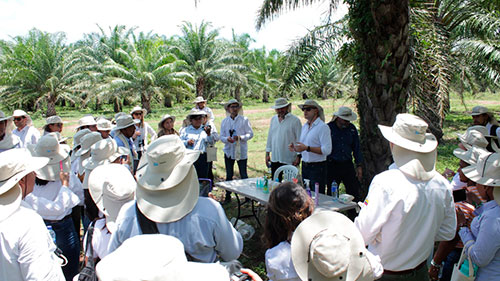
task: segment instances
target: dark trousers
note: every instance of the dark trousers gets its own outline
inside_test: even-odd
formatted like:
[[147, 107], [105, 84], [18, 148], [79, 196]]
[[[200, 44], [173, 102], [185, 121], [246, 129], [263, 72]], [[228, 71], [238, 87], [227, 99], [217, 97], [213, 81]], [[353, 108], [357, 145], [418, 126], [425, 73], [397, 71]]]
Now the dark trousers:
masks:
[[462, 248], [456, 248], [446, 257], [442, 270], [442, 275], [440, 279], [438, 280], [443, 281], [450, 281], [453, 270], [454, 264], [458, 262], [459, 261], [462, 250]]
[[199, 179], [200, 178], [207, 178], [208, 176], [208, 169], [207, 154], [202, 152], [196, 162], [194, 162], [194, 165]]
[[[242, 159], [237, 161], [234, 159], [232, 159], [225, 154], [224, 153], [224, 158], [226, 173], [226, 181], [228, 181], [233, 180], [234, 170], [234, 165], [235, 161], [237, 162], [241, 179], [245, 179], [248, 178], [247, 171], [247, 159]], [[230, 198], [231, 192], [227, 191], [226, 192], [226, 198]]]
[[82, 210], [85, 208], [82, 206], [77, 206], [73, 207], [71, 215], [75, 229], [77, 233], [78, 240], [80, 241], [80, 230], [81, 226]]
[[73, 219], [72, 221], [71, 216], [68, 216], [57, 222], [49, 221], [45, 221], [46, 226], [51, 225], [54, 232], [56, 236], [56, 244], [58, 248], [62, 251], [63, 255], [67, 258], [68, 262], [66, 266], [62, 267], [63, 273], [67, 281], [71, 281], [75, 275], [79, 272], [80, 241], [78, 239], [76, 231], [73, 224]]
[[[271, 173], [274, 181], [274, 176], [277, 169], [282, 166], [286, 165], [288, 165], [283, 163], [277, 162], [271, 162]], [[283, 181], [282, 180], [282, 172], [279, 176], [279, 182]]]
[[315, 191], [315, 182], [319, 183], [319, 193], [325, 194], [326, 186], [326, 176], [325, 171], [326, 165], [326, 161], [321, 162], [302, 162], [302, 175], [303, 179], [310, 179], [310, 187], [311, 191]]
[[[354, 196], [353, 202], [363, 201], [360, 195], [361, 186], [356, 176], [356, 173], [352, 161], [347, 161], [343, 162], [333, 161], [327, 160], [327, 182], [329, 188], [331, 185], [334, 179], [338, 184], [343, 183], [345, 187], [347, 194]], [[328, 189], [328, 195], [331, 195], [331, 188]]]

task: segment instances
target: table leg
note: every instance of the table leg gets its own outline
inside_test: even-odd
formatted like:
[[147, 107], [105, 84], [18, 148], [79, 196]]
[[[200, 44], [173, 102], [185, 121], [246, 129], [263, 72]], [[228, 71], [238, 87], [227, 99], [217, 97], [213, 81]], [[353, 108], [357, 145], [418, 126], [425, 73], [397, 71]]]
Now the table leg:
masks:
[[258, 215], [255, 210], [255, 205], [254, 207], [255, 200], [251, 200], [252, 210], [253, 215], [255, 218], [260, 227], [262, 227], [262, 225], [258, 217]]
[[240, 218], [241, 208], [241, 202], [237, 193], [234, 193], [237, 200], [238, 207], [237, 212], [237, 216], [235, 221], [233, 225], [235, 228], [237, 224], [237, 223]]

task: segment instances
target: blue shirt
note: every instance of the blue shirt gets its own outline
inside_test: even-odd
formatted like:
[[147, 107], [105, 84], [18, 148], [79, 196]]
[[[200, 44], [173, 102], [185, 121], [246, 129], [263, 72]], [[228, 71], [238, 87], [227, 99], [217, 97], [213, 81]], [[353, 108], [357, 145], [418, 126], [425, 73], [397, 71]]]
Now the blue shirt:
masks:
[[332, 153], [326, 158], [330, 161], [334, 160], [340, 162], [352, 161], [353, 155], [357, 166], [361, 164], [363, 160], [362, 154], [360, 148], [360, 143], [357, 128], [352, 124], [349, 125], [348, 128], [342, 129], [336, 125], [335, 121], [332, 121], [327, 124], [329, 125], [332, 142]]
[[[196, 129], [191, 125], [190, 125], [181, 132], [180, 137], [184, 144], [186, 148], [195, 150], [199, 151], [203, 153], [206, 152], [206, 148], [207, 144], [214, 144], [215, 142], [212, 133], [209, 137], [206, 133], [203, 125]], [[188, 140], [193, 138], [194, 142], [193, 146], [188, 145]]]
[[462, 227], [459, 232], [459, 234], [465, 246], [468, 241], [475, 241], [467, 248], [470, 248], [469, 255], [473, 263], [479, 267], [475, 281], [488, 280], [500, 280], [500, 206], [493, 200], [483, 204], [482, 208], [475, 210], [481, 214], [474, 218], [471, 224], [470, 229], [466, 227]]

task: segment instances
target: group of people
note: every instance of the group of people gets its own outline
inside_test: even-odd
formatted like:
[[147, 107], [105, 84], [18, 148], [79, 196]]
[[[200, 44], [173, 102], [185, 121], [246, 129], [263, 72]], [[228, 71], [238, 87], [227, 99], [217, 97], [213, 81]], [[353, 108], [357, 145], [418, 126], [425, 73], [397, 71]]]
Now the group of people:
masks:
[[[241, 178], [247, 178], [248, 141], [254, 136], [248, 117], [243, 116], [242, 103], [233, 99], [225, 103], [226, 115], [218, 131], [213, 121], [213, 113], [200, 96], [178, 131], [174, 129], [175, 116], [165, 115], [159, 123], [157, 132], [144, 120], [145, 110], [137, 106], [129, 113], [117, 113], [113, 121], [87, 116], [80, 118], [71, 149], [61, 134], [64, 122], [57, 116], [48, 117], [41, 137], [26, 113], [17, 109], [12, 116], [0, 115], [0, 280], [74, 280], [80, 271], [80, 241], [84, 245], [85, 263], [95, 269], [99, 280], [232, 280], [230, 275], [240, 276], [245, 273], [251, 281], [261, 278], [250, 270], [233, 270], [227, 265], [238, 259], [243, 249], [243, 238], [228, 220], [221, 204], [200, 191], [200, 180], [211, 179], [214, 144], [219, 140], [224, 143], [225, 180], [233, 180], [234, 162], [238, 164]], [[342, 183], [362, 206], [359, 214], [346, 216], [332, 211], [317, 210], [302, 185], [285, 181], [270, 193], [263, 233], [267, 275], [272, 281], [290, 280], [448, 280], [462, 250], [469, 256], [477, 269], [476, 280], [496, 280], [500, 278], [500, 161], [494, 117], [485, 107], [475, 107], [471, 113], [475, 125], [459, 136], [460, 144], [453, 154], [461, 160], [456, 174], [440, 175], [435, 169], [438, 143], [421, 118], [410, 114], [398, 114], [392, 126], [379, 125], [379, 130], [390, 146], [394, 163], [372, 180], [366, 198], [360, 198], [359, 187], [362, 159], [357, 131], [352, 122], [358, 117], [350, 108], [340, 107], [326, 125], [323, 109], [316, 101], [308, 100], [298, 106], [303, 112], [306, 122], [302, 125], [299, 118], [291, 114], [291, 103], [282, 98], [275, 100], [266, 147], [265, 161], [273, 173], [282, 165], [300, 165], [302, 177], [320, 185], [320, 192], [328, 194], [330, 182]], [[79, 237], [81, 224], [85, 232], [85, 237]], [[467, 195], [462, 199], [454, 190]], [[441, 241], [434, 252], [435, 241]], [[21, 135], [15, 134], [14, 123]]]

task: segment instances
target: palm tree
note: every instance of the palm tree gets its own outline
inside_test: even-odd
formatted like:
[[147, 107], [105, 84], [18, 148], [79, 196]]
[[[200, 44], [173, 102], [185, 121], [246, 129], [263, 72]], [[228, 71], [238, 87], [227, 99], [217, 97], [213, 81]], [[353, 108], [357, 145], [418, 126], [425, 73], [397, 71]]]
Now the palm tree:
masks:
[[4, 104], [16, 106], [27, 109], [33, 105], [39, 108], [41, 103], [47, 103], [46, 116], [56, 115], [55, 105], [58, 100], [63, 99], [75, 103], [79, 100], [76, 95], [81, 88], [79, 82], [83, 69], [80, 57], [70, 48], [65, 45], [65, 33], [46, 33], [33, 28], [26, 37], [18, 36], [13, 38], [13, 42], [0, 42], [1, 55], [0, 60], [0, 65], [2, 76], [0, 90], [0, 98]]
[[264, 102], [268, 102], [269, 96], [278, 94], [278, 90], [281, 84], [281, 77], [282, 71], [280, 61], [283, 60], [281, 53], [276, 50], [272, 50], [271, 52], [267, 53], [266, 49], [264, 48], [252, 50], [248, 58], [248, 64], [251, 69], [249, 76], [249, 80], [252, 90], [251, 92], [261, 98]]

